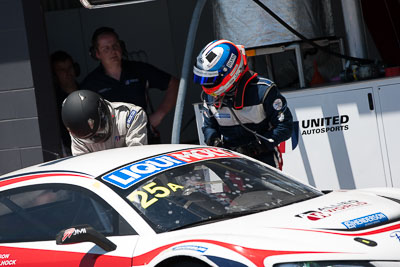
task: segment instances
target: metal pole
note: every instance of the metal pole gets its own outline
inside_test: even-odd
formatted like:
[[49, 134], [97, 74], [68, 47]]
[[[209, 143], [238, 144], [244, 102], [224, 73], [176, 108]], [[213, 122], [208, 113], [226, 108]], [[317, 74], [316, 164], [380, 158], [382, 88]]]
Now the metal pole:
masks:
[[187, 80], [189, 73], [192, 69], [191, 62], [192, 53], [197, 30], [198, 25], [203, 8], [207, 0], [197, 0], [195, 8], [193, 12], [192, 18], [188, 34], [185, 51], [183, 64], [181, 73], [181, 77], [178, 91], [177, 102], [175, 110], [173, 125], [171, 143], [174, 144], [178, 144], [180, 139], [180, 130], [181, 126], [183, 109], [187, 86]]
[[361, 5], [359, 0], [342, 0], [341, 2], [342, 6], [345, 28], [347, 40], [349, 51], [350, 56], [361, 58], [367, 58], [367, 53], [365, 33], [365, 28], [362, 17], [361, 9]]

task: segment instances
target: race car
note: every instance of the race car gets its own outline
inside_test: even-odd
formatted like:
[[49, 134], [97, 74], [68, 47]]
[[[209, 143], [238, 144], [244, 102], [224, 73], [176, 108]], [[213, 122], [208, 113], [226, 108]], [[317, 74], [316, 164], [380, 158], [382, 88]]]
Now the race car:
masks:
[[0, 266], [113, 266], [192, 266], [197, 267], [208, 266], [339, 267], [377, 267], [400, 266], [400, 190], [393, 188], [346, 190], [322, 192], [252, 158], [223, 148], [179, 144], [173, 145], [153, 145], [114, 149], [55, 160], [13, 172], [0, 177]]

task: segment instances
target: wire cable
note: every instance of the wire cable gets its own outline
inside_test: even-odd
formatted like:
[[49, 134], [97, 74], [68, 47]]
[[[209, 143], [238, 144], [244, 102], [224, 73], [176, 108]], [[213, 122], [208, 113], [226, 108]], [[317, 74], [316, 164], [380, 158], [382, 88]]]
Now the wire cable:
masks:
[[270, 9], [259, 0], [252, 0], [257, 4], [282, 25], [292, 33], [307, 43], [321, 50], [322, 51], [336, 56], [342, 58], [352, 61], [356, 61], [362, 63], [374, 63], [374, 60], [368, 59], [359, 58], [341, 54], [329, 50], [324, 47], [319, 45], [312, 41], [308, 39], [300, 33], [298, 32], [289, 25], [277, 15]]

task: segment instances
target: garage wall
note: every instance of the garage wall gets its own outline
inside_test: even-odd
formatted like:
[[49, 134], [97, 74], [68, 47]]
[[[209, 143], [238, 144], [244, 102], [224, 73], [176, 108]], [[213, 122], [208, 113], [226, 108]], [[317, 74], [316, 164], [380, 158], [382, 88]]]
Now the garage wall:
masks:
[[43, 161], [38, 118], [31, 66], [24, 19], [22, 1], [18, 0], [0, 0], [0, 35], [2, 36], [0, 44], [0, 174], [26, 166]]

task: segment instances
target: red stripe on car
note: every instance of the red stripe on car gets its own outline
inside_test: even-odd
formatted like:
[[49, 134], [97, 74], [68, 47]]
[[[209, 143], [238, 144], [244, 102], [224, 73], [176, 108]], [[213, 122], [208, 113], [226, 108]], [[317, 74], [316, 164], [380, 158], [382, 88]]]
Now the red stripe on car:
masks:
[[378, 234], [387, 232], [400, 229], [400, 223], [394, 225], [385, 227], [380, 229], [365, 231], [367, 232], [360, 233], [358, 230], [356, 233], [352, 233], [336, 232], [319, 230], [307, 229], [285, 228], [278, 228], [281, 229], [292, 230], [301, 231], [305, 231], [321, 233], [338, 235], [349, 236], [362, 236]]
[[270, 250], [266, 250], [250, 248], [245, 247], [233, 244], [226, 243], [218, 241], [210, 240], [203, 240], [199, 239], [197, 240], [188, 240], [174, 243], [166, 245], [133, 258], [133, 262], [135, 266], [145, 265], [149, 263], [153, 258], [163, 251], [169, 248], [180, 244], [189, 243], [205, 243], [214, 244], [231, 250], [247, 258], [257, 266], [263, 266], [264, 259], [271, 256], [291, 254], [300, 254], [331, 253], [342, 253], [340, 252], [333, 252], [311, 251], [288, 251]]
[[50, 177], [57, 176], [70, 176], [86, 178], [91, 178], [91, 177], [79, 174], [63, 173], [42, 173], [44, 174], [39, 174], [24, 176], [17, 177], [4, 180], [0, 181], [0, 187], [8, 185], [17, 183], [34, 179]]
[[14, 265], [18, 266], [41, 267], [55, 267], [88, 266], [104, 267], [115, 266], [131, 266], [132, 262], [130, 257], [110, 256], [109, 255], [95, 254], [72, 252], [35, 249], [27, 248], [20, 248], [0, 246], [1, 254], [5, 254], [9, 255], [6, 260], [13, 261]]

